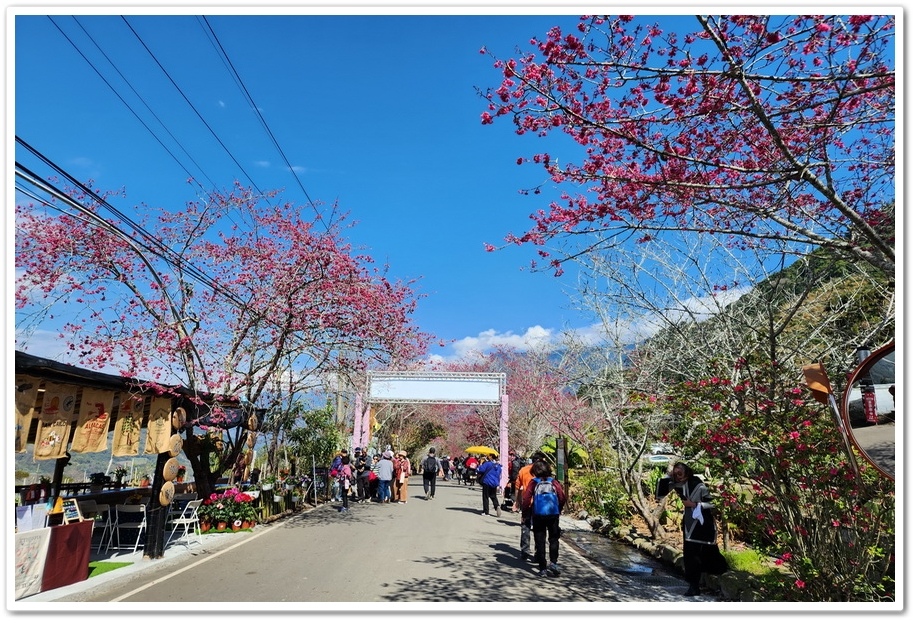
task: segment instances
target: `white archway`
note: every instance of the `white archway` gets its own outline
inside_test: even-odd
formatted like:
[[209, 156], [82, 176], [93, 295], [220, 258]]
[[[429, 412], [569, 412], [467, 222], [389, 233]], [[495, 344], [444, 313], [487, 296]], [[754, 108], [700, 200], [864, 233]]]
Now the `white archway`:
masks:
[[367, 375], [368, 381], [368, 401], [363, 405], [362, 395], [357, 393], [355, 401], [353, 447], [367, 447], [369, 442], [370, 412], [372, 404], [398, 403], [403, 404], [437, 404], [500, 405], [499, 434], [500, 462], [503, 466], [500, 487], [504, 488], [508, 480], [508, 397], [505, 390], [506, 373], [434, 372], [410, 371], [369, 371]]

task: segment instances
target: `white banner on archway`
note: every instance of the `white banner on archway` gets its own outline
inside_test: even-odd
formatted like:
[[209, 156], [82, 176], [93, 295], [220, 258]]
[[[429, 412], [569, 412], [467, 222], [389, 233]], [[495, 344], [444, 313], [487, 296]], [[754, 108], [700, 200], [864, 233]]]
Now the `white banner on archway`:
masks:
[[389, 371], [368, 371], [368, 404], [364, 409], [361, 397], [357, 394], [353, 441], [355, 447], [359, 442], [363, 448], [368, 444], [370, 436], [370, 421], [371, 404], [386, 403], [464, 404], [475, 405], [495, 404], [500, 406], [499, 429], [499, 448], [502, 471], [500, 487], [505, 487], [508, 479], [508, 397], [505, 391], [506, 373], [436, 372], [408, 371], [395, 372]]
[[468, 404], [500, 404], [501, 398], [505, 391], [505, 373], [500, 373], [372, 372], [368, 373], [369, 387], [369, 403], [387, 403], [391, 402], [406, 403]]

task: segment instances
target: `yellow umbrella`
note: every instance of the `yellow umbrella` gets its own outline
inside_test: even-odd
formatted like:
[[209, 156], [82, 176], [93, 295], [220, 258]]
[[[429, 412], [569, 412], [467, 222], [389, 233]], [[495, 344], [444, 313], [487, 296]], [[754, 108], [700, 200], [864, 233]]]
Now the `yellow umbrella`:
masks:
[[500, 453], [496, 450], [487, 446], [480, 445], [476, 446], [467, 447], [465, 451], [469, 454], [498, 455]]

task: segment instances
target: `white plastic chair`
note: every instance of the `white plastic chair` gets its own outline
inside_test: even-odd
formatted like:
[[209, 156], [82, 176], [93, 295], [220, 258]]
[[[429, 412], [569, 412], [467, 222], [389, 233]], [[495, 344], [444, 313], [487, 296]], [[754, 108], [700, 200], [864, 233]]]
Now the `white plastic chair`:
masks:
[[[134, 553], [138, 548], [140, 539], [146, 531], [147, 527], [146, 518], [146, 505], [142, 504], [131, 505], [129, 504], [120, 504], [115, 506], [115, 522], [113, 528], [116, 543], [115, 548], [119, 550], [124, 549], [131, 549]], [[122, 543], [121, 532], [130, 530], [136, 530], [137, 534], [135, 542], [132, 548], [128, 545]]]
[[167, 541], [170, 543], [176, 532], [179, 528], [183, 528], [183, 533], [179, 536], [178, 541], [184, 540], [186, 545], [190, 545], [192, 535], [196, 535], [198, 542], [202, 544], [202, 536], [200, 532], [200, 526], [198, 514], [198, 510], [203, 500], [190, 500], [184, 507], [179, 515], [173, 516], [166, 521], [172, 525], [172, 530]]

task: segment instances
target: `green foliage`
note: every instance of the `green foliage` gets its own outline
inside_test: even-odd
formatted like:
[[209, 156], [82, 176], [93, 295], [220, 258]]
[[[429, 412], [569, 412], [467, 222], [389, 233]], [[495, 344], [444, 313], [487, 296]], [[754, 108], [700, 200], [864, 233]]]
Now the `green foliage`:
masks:
[[[567, 468], [572, 469], [579, 468], [585, 465], [589, 459], [589, 455], [586, 449], [572, 441], [567, 440]], [[546, 440], [539, 449], [552, 460], [555, 466], [557, 459], [557, 441], [555, 437]]]
[[707, 431], [678, 448], [686, 456], [703, 456], [719, 484], [710, 486], [718, 496], [725, 521], [744, 527], [746, 537], [792, 575], [798, 599], [818, 601], [847, 600], [852, 594], [862, 601], [880, 601], [893, 594], [893, 582], [887, 578], [894, 556], [894, 486], [873, 470], [864, 469], [858, 479], [845, 453], [843, 441], [829, 413], [809, 398], [807, 390], [793, 385], [799, 374], [776, 365], [757, 365], [742, 360], [729, 377], [723, 374], [680, 386], [668, 405], [682, 414], [684, 419]]
[[586, 510], [589, 515], [603, 517], [613, 526], [619, 526], [630, 517], [630, 506], [626, 493], [610, 472], [603, 471], [579, 470], [569, 471], [570, 487], [567, 506], [568, 511]]
[[309, 460], [305, 464], [309, 464], [313, 455], [320, 465], [329, 464], [333, 457], [345, 442], [337, 427], [335, 420], [335, 409], [330, 404], [320, 409], [303, 409], [300, 413], [295, 425], [289, 430], [287, 449], [291, 455]]

